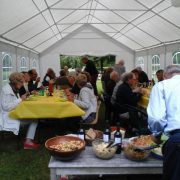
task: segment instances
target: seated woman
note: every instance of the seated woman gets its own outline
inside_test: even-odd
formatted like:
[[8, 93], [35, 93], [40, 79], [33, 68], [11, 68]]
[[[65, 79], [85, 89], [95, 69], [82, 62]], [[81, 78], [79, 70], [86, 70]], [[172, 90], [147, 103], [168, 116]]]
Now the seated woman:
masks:
[[[1, 111], [2, 117], [2, 121], [0, 121], [0, 130], [9, 131], [13, 132], [16, 135], [18, 135], [21, 121], [14, 119], [10, 119], [8, 115], [10, 111], [17, 107], [19, 103], [26, 99], [26, 94], [23, 94], [20, 98], [18, 90], [23, 86], [24, 80], [24, 75], [21, 73], [15, 72], [11, 74], [9, 78], [9, 84], [6, 84], [2, 89], [0, 101], [0, 104], [2, 112]], [[33, 141], [38, 123], [39, 122], [25, 121], [29, 123], [30, 123], [24, 144], [24, 149], [35, 149], [39, 147], [39, 144], [38, 144]]]
[[48, 86], [49, 84], [50, 79], [51, 80], [55, 80], [56, 78], [54, 70], [50, 68], [48, 68], [47, 72], [44, 78], [42, 83], [44, 87], [45, 86]]
[[[79, 95], [80, 91], [80, 89], [77, 84], [76, 81], [75, 82], [71, 90], [70, 91], [74, 94]], [[91, 79], [91, 75], [87, 72], [83, 71], [84, 72], [80, 72], [79, 74], [83, 74], [86, 75], [87, 79], [87, 83], [91, 84], [90, 83]]]
[[61, 89], [65, 89], [73, 87], [72, 86], [70, 82], [69, 81], [68, 77], [66, 75], [65, 71], [63, 70], [60, 71], [60, 75], [56, 80], [56, 85], [61, 87], [59, 88]]
[[87, 79], [86, 75], [82, 74], [79, 74], [77, 77], [76, 81], [77, 85], [80, 89], [80, 92], [77, 98], [78, 99], [74, 99], [74, 103], [77, 105], [85, 111], [85, 115], [82, 118], [84, 122], [90, 122], [94, 120], [96, 116], [97, 103], [97, 99], [94, 93], [94, 91], [92, 85], [89, 83], [87, 83]]

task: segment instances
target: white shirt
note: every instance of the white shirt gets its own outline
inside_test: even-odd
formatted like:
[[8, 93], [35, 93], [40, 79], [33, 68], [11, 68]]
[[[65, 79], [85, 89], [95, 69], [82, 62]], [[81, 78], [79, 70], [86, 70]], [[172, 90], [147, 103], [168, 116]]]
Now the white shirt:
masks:
[[21, 99], [19, 96], [17, 98], [13, 91], [10, 85], [8, 84], [6, 84], [2, 89], [1, 93], [0, 102], [1, 112], [2, 118], [0, 118], [0, 131], [3, 130], [7, 131], [11, 131], [15, 134], [17, 135], [19, 132], [20, 121], [18, 120], [13, 119], [9, 118], [8, 113], [9, 115], [9, 111], [13, 110], [22, 100]]
[[163, 132], [168, 134], [171, 131], [178, 129], [180, 129], [180, 75], [176, 75], [169, 79], [165, 80], [157, 83], [153, 88], [151, 92], [149, 103], [147, 108], [148, 118], [148, 122], [150, 129], [155, 135]]

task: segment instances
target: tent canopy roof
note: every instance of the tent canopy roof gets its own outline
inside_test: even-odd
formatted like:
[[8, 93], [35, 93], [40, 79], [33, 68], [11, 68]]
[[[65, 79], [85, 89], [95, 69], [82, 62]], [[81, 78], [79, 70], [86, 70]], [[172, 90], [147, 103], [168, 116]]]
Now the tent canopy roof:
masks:
[[[9, 0], [0, 0], [0, 41], [7, 42], [11, 44], [31, 50], [37, 53], [41, 53], [59, 40], [66, 38], [66, 36], [85, 24], [89, 24], [93, 26], [106, 34], [111, 38], [116, 40], [133, 50], [142, 50], [142, 49], [157, 45], [180, 41], [180, 9], [171, 5], [171, 0], [125, 0], [73, 0], [15, 0], [17, 1]], [[92, 38], [90, 34], [88, 38]], [[78, 38], [84, 38], [82, 36]]]

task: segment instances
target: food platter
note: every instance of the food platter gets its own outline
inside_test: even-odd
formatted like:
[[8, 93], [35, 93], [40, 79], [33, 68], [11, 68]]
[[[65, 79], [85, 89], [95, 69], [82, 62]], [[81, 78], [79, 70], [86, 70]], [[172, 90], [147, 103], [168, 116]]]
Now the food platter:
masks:
[[140, 135], [142, 136], [133, 137], [129, 139], [129, 143], [135, 148], [146, 148], [151, 146], [155, 144], [154, 143], [152, 140], [150, 135]]
[[148, 159], [149, 155], [150, 155], [150, 151], [136, 151], [132, 145], [128, 142], [125, 142], [124, 140], [123, 145], [123, 150], [125, 157], [131, 160], [136, 161], [143, 161], [147, 159]]

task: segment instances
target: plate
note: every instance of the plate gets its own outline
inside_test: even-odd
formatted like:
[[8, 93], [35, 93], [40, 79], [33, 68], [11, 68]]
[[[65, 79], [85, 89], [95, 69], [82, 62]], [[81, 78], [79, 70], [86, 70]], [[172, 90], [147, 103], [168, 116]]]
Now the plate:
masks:
[[163, 157], [162, 152], [161, 151], [162, 147], [157, 147], [159, 148], [156, 148], [151, 151], [151, 155], [156, 158], [159, 159], [161, 159], [162, 161]]
[[33, 97], [29, 97], [24, 100], [26, 101], [37, 101], [37, 98]]

